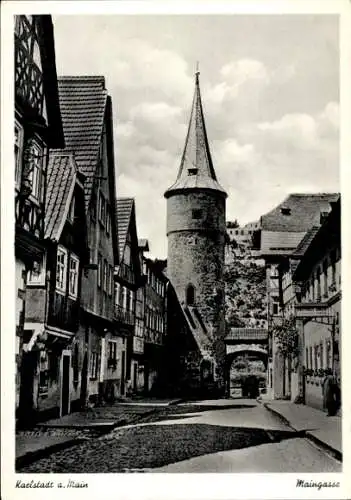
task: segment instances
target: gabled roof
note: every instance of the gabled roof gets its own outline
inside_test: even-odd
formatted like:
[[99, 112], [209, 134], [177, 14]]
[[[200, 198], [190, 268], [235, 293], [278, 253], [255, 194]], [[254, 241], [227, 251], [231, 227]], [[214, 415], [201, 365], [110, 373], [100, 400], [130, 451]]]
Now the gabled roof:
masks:
[[[319, 224], [321, 212], [328, 212], [331, 210], [330, 203], [337, 200], [339, 195], [338, 193], [323, 193], [309, 194], [296, 193], [288, 195], [285, 200], [272, 210], [261, 217], [261, 226], [263, 231], [286, 232], [307, 232], [315, 223]], [[286, 216], [283, 212], [285, 208], [290, 210], [290, 214]]]
[[118, 240], [118, 243], [120, 259], [122, 259], [129, 229], [131, 221], [134, 204], [134, 198], [117, 198], [117, 208], [116, 206], [117, 214]]
[[312, 240], [313, 240], [319, 229], [319, 226], [313, 226], [305, 235], [300, 242], [296, 249], [292, 254], [292, 257], [294, 257], [298, 258], [303, 256], [310, 244]]
[[305, 244], [304, 252], [295, 269], [294, 268], [293, 279], [299, 281], [304, 280], [317, 261], [318, 263], [325, 254], [328, 248], [332, 247], [341, 249], [341, 205], [340, 196], [336, 201], [332, 203], [332, 209], [321, 225], [317, 229], [317, 230], [311, 233], [309, 241]]
[[268, 330], [263, 328], [232, 327], [229, 332], [225, 338], [225, 340], [251, 341], [253, 342], [257, 340], [268, 340]]
[[80, 172], [84, 174], [86, 178], [84, 186], [85, 192], [85, 202], [87, 210], [90, 199], [99, 151], [104, 121], [107, 99], [108, 95], [105, 86], [105, 78], [102, 76], [63, 76], [58, 79], [60, 106], [65, 138], [66, 147], [74, 152], [77, 165]]
[[203, 111], [199, 83], [199, 73], [197, 71], [195, 81], [195, 89], [186, 141], [176, 182], [165, 192], [165, 197], [167, 198], [176, 192], [189, 189], [206, 189], [218, 191], [224, 196], [228, 196], [218, 182], [216, 176], [212, 161], [207, 135]]
[[336, 193], [327, 193], [305, 194], [295, 193], [288, 196], [285, 200], [272, 210], [261, 217], [261, 255], [266, 256], [276, 256], [291, 255], [296, 249], [308, 231], [314, 226], [320, 226], [321, 213], [328, 213], [331, 209], [331, 203], [337, 200], [340, 194]]
[[73, 154], [51, 150], [49, 156], [46, 199], [45, 210], [45, 237], [54, 241], [59, 241], [63, 227], [66, 220], [74, 189], [77, 176], [77, 171], [74, 160]]

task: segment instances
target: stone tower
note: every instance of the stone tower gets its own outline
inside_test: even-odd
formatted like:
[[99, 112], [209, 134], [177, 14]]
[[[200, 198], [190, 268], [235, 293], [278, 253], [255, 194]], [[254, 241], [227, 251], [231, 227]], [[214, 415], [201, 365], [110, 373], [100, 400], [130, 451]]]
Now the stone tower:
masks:
[[224, 302], [224, 283], [223, 276], [226, 227], [225, 220], [225, 204], [227, 195], [217, 180], [210, 153], [204, 118], [199, 83], [199, 71], [195, 76], [195, 89], [186, 141], [176, 181], [164, 194], [167, 201], [167, 226], [168, 248], [167, 274], [174, 287], [180, 302], [184, 308], [196, 309], [196, 314], [201, 316], [200, 322], [205, 328], [212, 345], [212, 359], [215, 363], [214, 377], [220, 387], [223, 385], [223, 366], [225, 355], [224, 337], [225, 333]]

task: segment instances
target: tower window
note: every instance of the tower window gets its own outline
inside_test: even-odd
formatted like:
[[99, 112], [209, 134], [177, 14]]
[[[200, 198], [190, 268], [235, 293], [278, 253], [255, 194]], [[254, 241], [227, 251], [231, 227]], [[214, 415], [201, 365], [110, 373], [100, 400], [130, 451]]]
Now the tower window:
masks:
[[197, 174], [198, 170], [197, 168], [189, 168], [188, 171], [188, 176], [193, 176]]
[[195, 289], [193, 285], [189, 284], [187, 287], [186, 292], [186, 304], [189, 305], [194, 305], [195, 301]]
[[192, 211], [192, 219], [201, 219], [202, 217], [202, 210], [200, 209], [195, 209], [193, 210]]
[[282, 215], [291, 215], [291, 209], [289, 207], [285, 206], [283, 206], [282, 208], [281, 206], [281, 211]]

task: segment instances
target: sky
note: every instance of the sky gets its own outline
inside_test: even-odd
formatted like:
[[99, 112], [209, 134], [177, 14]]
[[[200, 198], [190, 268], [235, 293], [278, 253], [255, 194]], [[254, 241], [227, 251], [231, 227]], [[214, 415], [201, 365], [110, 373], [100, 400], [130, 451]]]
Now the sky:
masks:
[[150, 256], [161, 258], [167, 257], [166, 218], [166, 201], [162, 195], [176, 178], [184, 145], [194, 89], [194, 73], [199, 62], [201, 92], [207, 130], [214, 167], [219, 181], [228, 193], [226, 209], [227, 220], [237, 219], [241, 225], [256, 220], [279, 203], [291, 192], [324, 192], [339, 191], [339, 79], [338, 18], [332, 15], [262, 15], [117, 15], [53, 16], [57, 71], [59, 75], [104, 75], [113, 106], [114, 140], [118, 196], [135, 197], [138, 237], [149, 239]]

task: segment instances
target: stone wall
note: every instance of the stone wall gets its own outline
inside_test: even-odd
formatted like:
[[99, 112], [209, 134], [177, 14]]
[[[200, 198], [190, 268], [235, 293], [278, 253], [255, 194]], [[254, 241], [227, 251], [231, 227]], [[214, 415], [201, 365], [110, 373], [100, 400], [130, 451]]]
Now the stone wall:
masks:
[[[225, 224], [225, 203], [224, 198], [207, 193], [189, 193], [172, 196], [168, 200], [168, 260], [167, 273], [176, 291], [181, 304], [186, 302], [186, 288], [191, 284], [195, 289], [195, 303], [205, 322], [214, 335], [223, 336], [224, 332], [219, 330], [223, 327], [222, 316], [224, 312], [224, 282], [223, 278], [224, 264]], [[201, 218], [197, 219], [192, 218], [193, 210], [201, 210]]]
[[167, 225], [168, 249], [167, 274], [176, 292], [181, 305], [185, 305], [187, 301], [187, 290], [189, 286], [195, 287], [194, 302], [209, 333], [216, 341], [214, 348], [214, 355], [217, 367], [215, 376], [220, 380], [223, 376], [223, 367], [225, 356], [225, 347], [223, 340], [225, 334], [224, 301], [225, 297], [224, 272], [224, 253], [226, 232], [225, 219], [225, 199], [222, 194], [215, 191], [186, 191], [169, 197], [167, 201]]

